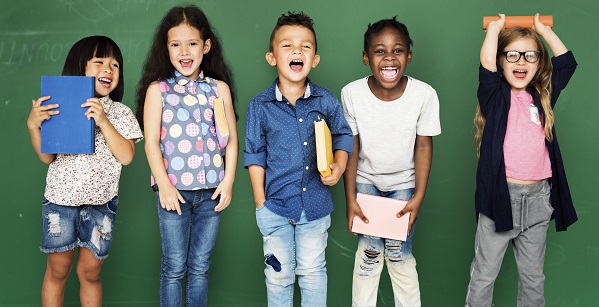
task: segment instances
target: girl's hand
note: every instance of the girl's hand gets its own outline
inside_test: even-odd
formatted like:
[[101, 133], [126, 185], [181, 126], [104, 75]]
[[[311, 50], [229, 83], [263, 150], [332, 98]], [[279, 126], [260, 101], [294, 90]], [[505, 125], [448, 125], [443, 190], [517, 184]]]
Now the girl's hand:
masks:
[[491, 21], [487, 27], [487, 30], [485, 31], [489, 32], [491, 30], [497, 31], [498, 34], [504, 28], [505, 24], [505, 14], [499, 14], [500, 19], [499, 20]]
[[81, 105], [83, 107], [88, 107], [87, 111], [85, 112], [85, 116], [89, 119], [94, 118], [96, 126], [100, 127], [110, 121], [108, 121], [102, 105], [99, 100], [99, 98], [91, 98]]
[[39, 97], [37, 100], [32, 100], [32, 107], [31, 111], [27, 120], [27, 125], [29, 130], [40, 129], [42, 122], [49, 119], [54, 115], [59, 114], [59, 110], [54, 110], [60, 106], [57, 104], [51, 104], [42, 106], [41, 104], [46, 100], [50, 99], [50, 96]]
[[179, 192], [175, 187], [171, 185], [167, 185], [166, 187], [159, 187], [159, 197], [160, 203], [162, 208], [168, 211], [176, 211], [180, 215], [182, 214], [180, 204], [185, 203], [184, 199]]
[[539, 15], [540, 17], [539, 13], [536, 13], [534, 17], [534, 21], [532, 29], [542, 36], [545, 37], [548, 32], [552, 32], [552, 28], [543, 24], [540, 20]]
[[231, 182], [225, 178], [217, 187], [211, 199], [214, 200], [220, 195], [220, 199], [218, 205], [214, 208], [215, 212], [219, 212], [222, 211], [228, 207], [231, 201], [232, 197], [232, 182]]
[[346, 214], [348, 221], [348, 229], [351, 233], [355, 235], [355, 234], [352, 230], [353, 223], [354, 219], [354, 217], [358, 217], [365, 223], [369, 223], [368, 219], [365, 216], [361, 210], [361, 209], [357, 201], [348, 201], [346, 205]]

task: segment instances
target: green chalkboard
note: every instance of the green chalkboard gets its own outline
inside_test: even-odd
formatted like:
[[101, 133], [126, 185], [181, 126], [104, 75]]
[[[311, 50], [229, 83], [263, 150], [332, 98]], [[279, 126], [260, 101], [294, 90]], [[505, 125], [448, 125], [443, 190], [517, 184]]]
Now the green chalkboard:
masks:
[[[555, 31], [575, 54], [579, 64], [578, 70], [561, 96], [555, 112], [566, 169], [580, 221], [564, 233], [555, 233], [551, 223], [545, 264], [547, 306], [594, 306], [599, 300], [599, 247], [597, 219], [599, 215], [596, 194], [599, 148], [599, 104], [594, 89], [599, 82], [598, 49], [599, 3], [587, 0], [515, 0], [493, 1], [467, 0], [442, 1], [432, 0], [411, 1], [316, 0], [296, 1], [274, 0], [200, 0], [192, 2], [203, 8], [221, 36], [225, 52], [234, 70], [239, 100], [239, 133], [244, 136], [245, 113], [249, 100], [273, 81], [277, 72], [265, 62], [269, 36], [277, 17], [284, 12], [303, 10], [315, 20], [321, 63], [309, 76], [315, 83], [326, 86], [338, 95], [344, 85], [370, 72], [361, 62], [362, 36], [368, 23], [395, 15], [408, 26], [414, 42], [413, 59], [406, 73], [430, 84], [438, 91], [441, 105], [442, 134], [434, 139], [434, 159], [427, 196], [416, 229], [414, 252], [417, 259], [423, 306], [463, 306], [473, 254], [475, 223], [473, 198], [476, 157], [472, 142], [472, 119], [476, 103], [478, 56], [483, 37], [482, 16], [503, 13], [510, 15], [531, 15], [537, 12], [555, 17]], [[76, 0], [44, 1], [5, 1], [0, 8], [0, 189], [0, 306], [35, 306], [40, 304], [40, 290], [47, 256], [38, 250], [41, 239], [40, 201], [43, 193], [47, 166], [40, 162], [31, 147], [25, 122], [33, 99], [39, 97], [40, 75], [59, 75], [70, 45], [84, 36], [100, 34], [114, 38], [124, 52], [125, 95], [123, 102], [133, 108], [133, 96], [153, 32], [162, 15], [173, 5], [187, 2], [150, 0], [119, 0], [97, 1]], [[111, 252], [102, 269], [105, 306], [158, 306], [160, 244], [155, 197], [149, 186], [149, 170], [141, 141], [134, 162], [124, 168], [120, 185], [120, 205]], [[237, 172], [232, 205], [224, 212], [211, 268], [209, 298], [210, 306], [266, 306], [266, 297], [263, 270], [262, 239], [255, 223], [253, 199], [247, 171], [240, 167]], [[332, 188], [335, 204], [327, 252], [329, 284], [328, 306], [349, 306], [353, 263], [357, 240], [346, 229], [343, 189], [339, 184]], [[515, 306], [517, 272], [509, 249], [495, 287], [495, 306]], [[388, 276], [384, 271], [380, 286], [378, 306], [393, 306], [393, 296]], [[69, 306], [78, 306], [78, 282], [74, 271], [67, 283], [65, 302]]]

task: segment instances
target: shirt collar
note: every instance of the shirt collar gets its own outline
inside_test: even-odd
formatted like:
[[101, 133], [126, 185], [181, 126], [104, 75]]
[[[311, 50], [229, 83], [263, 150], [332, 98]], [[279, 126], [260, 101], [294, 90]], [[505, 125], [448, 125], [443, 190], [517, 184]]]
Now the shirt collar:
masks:
[[[278, 86], [278, 80], [280, 79], [276, 78], [271, 87], [273, 89], [271, 93], [271, 94], [275, 94], [269, 98], [270, 101], [283, 101], [283, 95], [280, 90]], [[319, 96], [317, 88], [313, 86], [313, 85], [309, 79], [306, 79], [306, 89], [304, 93], [301, 97], [302, 98], [306, 99], [312, 96]]]
[[175, 78], [171, 78], [176, 82], [176, 84], [184, 85], [190, 82], [200, 83], [202, 82], [206, 82], [207, 78], [207, 77], [204, 76], [203, 71], [200, 71], [199, 75], [198, 76], [195, 80], [191, 80], [191, 79], [185, 76], [176, 70], [175, 69], [173, 73]]

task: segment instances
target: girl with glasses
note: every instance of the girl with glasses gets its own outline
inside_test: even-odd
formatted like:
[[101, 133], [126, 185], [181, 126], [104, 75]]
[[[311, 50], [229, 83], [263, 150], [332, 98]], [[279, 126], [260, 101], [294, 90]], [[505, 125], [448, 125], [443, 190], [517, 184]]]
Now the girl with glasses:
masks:
[[[511, 241], [519, 273], [518, 296], [518, 306], [544, 306], [544, 279], [543, 268], [546, 245], [546, 237], [549, 221], [554, 218], [557, 231], [563, 231], [577, 220], [569, 190], [554, 126], [553, 106], [575, 71], [577, 64], [572, 53], [566, 47], [551, 28], [540, 22], [538, 13], [534, 18], [534, 24], [531, 29], [518, 27], [504, 29], [505, 16], [500, 14], [500, 19], [489, 25], [480, 53], [481, 65], [479, 69], [478, 106], [474, 121], [477, 129], [475, 137], [479, 158], [476, 182], [475, 204], [478, 220], [475, 242], [475, 255], [471, 267], [471, 276], [465, 306], [492, 306], [493, 283], [499, 272], [506, 247]], [[549, 46], [554, 56], [550, 58], [540, 36]]]

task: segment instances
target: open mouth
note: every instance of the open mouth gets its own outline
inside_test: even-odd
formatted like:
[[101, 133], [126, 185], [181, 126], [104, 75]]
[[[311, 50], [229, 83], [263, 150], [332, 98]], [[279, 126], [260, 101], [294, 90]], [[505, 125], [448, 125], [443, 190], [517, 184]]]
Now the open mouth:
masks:
[[179, 61], [182, 67], [185, 68], [191, 68], [193, 63], [193, 60], [187, 59], [188, 60], [183, 60]]
[[391, 80], [392, 79], [396, 78], [398, 71], [397, 67], [383, 67], [381, 70], [381, 74], [383, 77], [383, 78]]
[[97, 79], [101, 85], [106, 88], [110, 87], [112, 81], [110, 78], [102, 77], [101, 77]]
[[304, 64], [302, 60], [296, 59], [293, 59], [289, 65], [292, 70], [292, 71], [297, 72], [301, 72], [303, 68]]
[[527, 71], [525, 70], [514, 70], [513, 73], [516, 78], [520, 79], [524, 79], [526, 76], [527, 75]]

